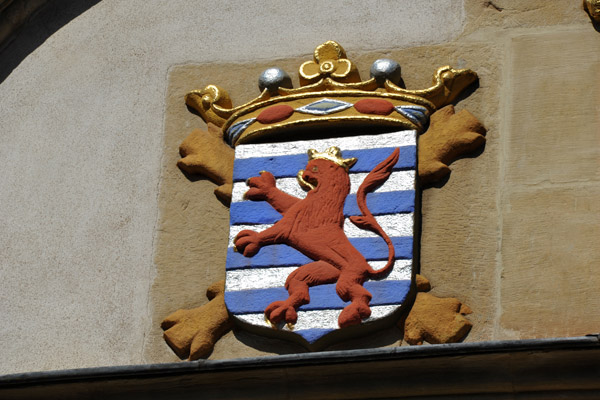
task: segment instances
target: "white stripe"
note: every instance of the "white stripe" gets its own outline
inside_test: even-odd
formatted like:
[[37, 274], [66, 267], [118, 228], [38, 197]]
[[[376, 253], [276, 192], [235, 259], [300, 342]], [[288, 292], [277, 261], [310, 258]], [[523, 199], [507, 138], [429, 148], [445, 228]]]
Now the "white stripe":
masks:
[[259, 269], [248, 269], [228, 271], [226, 273], [226, 291], [233, 291], [257, 289], [263, 289], [279, 287], [283, 287], [287, 278], [297, 267], [292, 267], [267, 268]]
[[[375, 216], [375, 218], [386, 234], [390, 237], [408, 237], [413, 236], [413, 216], [412, 212], [407, 214], [392, 214]], [[356, 226], [348, 219], [346, 219], [344, 225], [344, 231], [347, 237], [351, 238], [374, 237], [378, 237], [380, 236], [372, 232], [361, 229]]]
[[[404, 171], [395, 171], [391, 173], [387, 181], [375, 191], [376, 193], [404, 190], [415, 190], [415, 170], [406, 170]], [[358, 189], [368, 174], [369, 173], [363, 173], [350, 174], [351, 188], [351, 194], [357, 193]]]
[[[412, 260], [396, 260], [393, 268], [389, 275], [386, 278], [378, 280], [379, 281], [410, 280], [412, 279]], [[384, 267], [387, 261], [370, 261], [369, 263], [373, 269], [378, 270]]]
[[[263, 268], [257, 268], [227, 271], [226, 274], [226, 290], [229, 292], [234, 291], [283, 287], [289, 274], [296, 270], [297, 266], [291, 267]], [[385, 278], [380, 281], [395, 280], [410, 280], [412, 275], [412, 260], [396, 260], [392, 272]], [[369, 264], [376, 270], [383, 268], [387, 261], [371, 261]]]
[[[413, 213], [395, 214], [380, 215], [375, 217], [376, 221], [380, 224], [386, 234], [390, 237], [408, 237], [413, 236]], [[358, 228], [346, 217], [344, 224], [344, 231], [348, 238], [379, 237], [378, 235], [372, 232]], [[250, 230], [260, 232], [273, 226], [272, 224], [261, 224], [257, 225], [234, 225], [230, 226], [229, 248], [233, 246], [233, 241], [240, 231], [245, 230]]]
[[[339, 329], [338, 322], [338, 317], [342, 310], [317, 310], [313, 311], [298, 311], [298, 320], [292, 330], [285, 324], [279, 329], [289, 331], [296, 331], [308, 329]], [[396, 305], [376, 306], [371, 307], [372, 314], [365, 322], [376, 320], [388, 316], [399, 308], [400, 304]], [[265, 319], [264, 313], [256, 314], [235, 315], [236, 318], [253, 325], [269, 327], [271, 326]]]
[[[299, 186], [297, 179], [294, 177], [292, 178], [280, 178], [276, 180], [277, 188], [278, 188], [288, 194], [301, 199], [305, 198], [307, 193]], [[245, 193], [249, 188], [245, 182], [237, 182], [233, 184], [232, 199], [232, 203], [236, 202], [245, 201], [243, 197]]]
[[318, 151], [323, 151], [332, 146], [338, 146], [344, 153], [344, 150], [357, 150], [387, 147], [392, 147], [412, 145], [416, 145], [416, 130], [406, 130], [392, 133], [368, 136], [361, 136], [337, 138], [331, 138], [315, 140], [287, 142], [263, 144], [250, 144], [237, 146], [235, 152], [235, 158], [242, 159], [256, 157], [279, 156], [297, 154], [306, 154], [307, 150], [312, 148]]
[[[383, 185], [375, 191], [379, 193], [384, 192], [389, 192], [399, 190], [414, 190], [415, 186], [415, 170], [406, 170], [404, 171], [394, 171]], [[296, 177], [291, 177], [287, 178], [280, 178], [275, 181], [278, 188], [286, 193], [299, 198], [305, 198], [307, 193], [300, 186]], [[244, 201], [243, 196], [249, 188], [245, 182], [236, 182], [233, 187], [232, 198], [232, 202], [237, 202]], [[360, 186], [369, 173], [349, 173], [351, 185], [350, 194], [356, 194]]]

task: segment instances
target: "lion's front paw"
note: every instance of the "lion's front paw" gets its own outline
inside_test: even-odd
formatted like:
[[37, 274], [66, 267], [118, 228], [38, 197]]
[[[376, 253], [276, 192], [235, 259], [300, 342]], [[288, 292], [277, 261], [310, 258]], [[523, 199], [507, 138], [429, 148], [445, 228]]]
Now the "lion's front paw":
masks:
[[269, 192], [276, 187], [276, 183], [275, 178], [270, 172], [265, 171], [261, 171], [260, 176], [251, 178], [246, 181], [247, 185], [251, 188], [245, 193], [244, 197], [249, 200], [258, 201], [265, 200]]
[[260, 240], [259, 235], [257, 232], [249, 230], [242, 230], [236, 237], [234, 241], [235, 249], [242, 254], [247, 257], [251, 257], [258, 253], [260, 249]]
[[268, 320], [275, 324], [284, 321], [287, 323], [296, 324], [298, 316], [296, 311], [294, 307], [285, 301], [275, 301], [268, 306], [265, 310], [265, 315]]

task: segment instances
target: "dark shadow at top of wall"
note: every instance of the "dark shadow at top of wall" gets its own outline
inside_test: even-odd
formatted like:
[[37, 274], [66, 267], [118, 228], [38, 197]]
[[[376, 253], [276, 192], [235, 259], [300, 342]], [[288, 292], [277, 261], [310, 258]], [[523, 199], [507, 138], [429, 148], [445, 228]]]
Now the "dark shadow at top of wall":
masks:
[[[101, 0], [53, 0], [43, 5], [32, 14], [12, 35], [5, 43], [0, 43], [0, 83], [2, 83], [23, 60], [57, 31], [72, 20], [96, 4]], [[7, 7], [17, 7], [22, 6], [18, 3], [28, 0], [15, 0]], [[0, 21], [1, 24], [6, 21]]]

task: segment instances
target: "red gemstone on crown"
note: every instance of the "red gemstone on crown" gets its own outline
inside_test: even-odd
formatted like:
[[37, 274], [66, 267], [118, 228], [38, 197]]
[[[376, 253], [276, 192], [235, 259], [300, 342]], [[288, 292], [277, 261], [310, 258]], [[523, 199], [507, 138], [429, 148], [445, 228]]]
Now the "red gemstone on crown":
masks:
[[394, 105], [390, 102], [386, 100], [380, 99], [362, 99], [355, 104], [354, 107], [358, 112], [365, 114], [388, 115], [394, 110]]
[[276, 105], [267, 108], [258, 115], [256, 119], [259, 123], [264, 124], [270, 124], [282, 121], [287, 119], [294, 113], [294, 109], [288, 105]]

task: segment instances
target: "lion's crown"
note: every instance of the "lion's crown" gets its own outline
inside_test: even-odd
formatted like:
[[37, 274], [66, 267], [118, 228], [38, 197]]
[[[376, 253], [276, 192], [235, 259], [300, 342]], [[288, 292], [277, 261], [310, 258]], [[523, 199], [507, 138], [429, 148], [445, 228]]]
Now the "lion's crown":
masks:
[[315, 159], [321, 159], [328, 160], [342, 167], [347, 171], [348, 171], [350, 167], [356, 163], [357, 159], [353, 158], [343, 159], [341, 150], [338, 147], [332, 146], [324, 152], [318, 152], [314, 149], [309, 149], [308, 152], [309, 161]]

